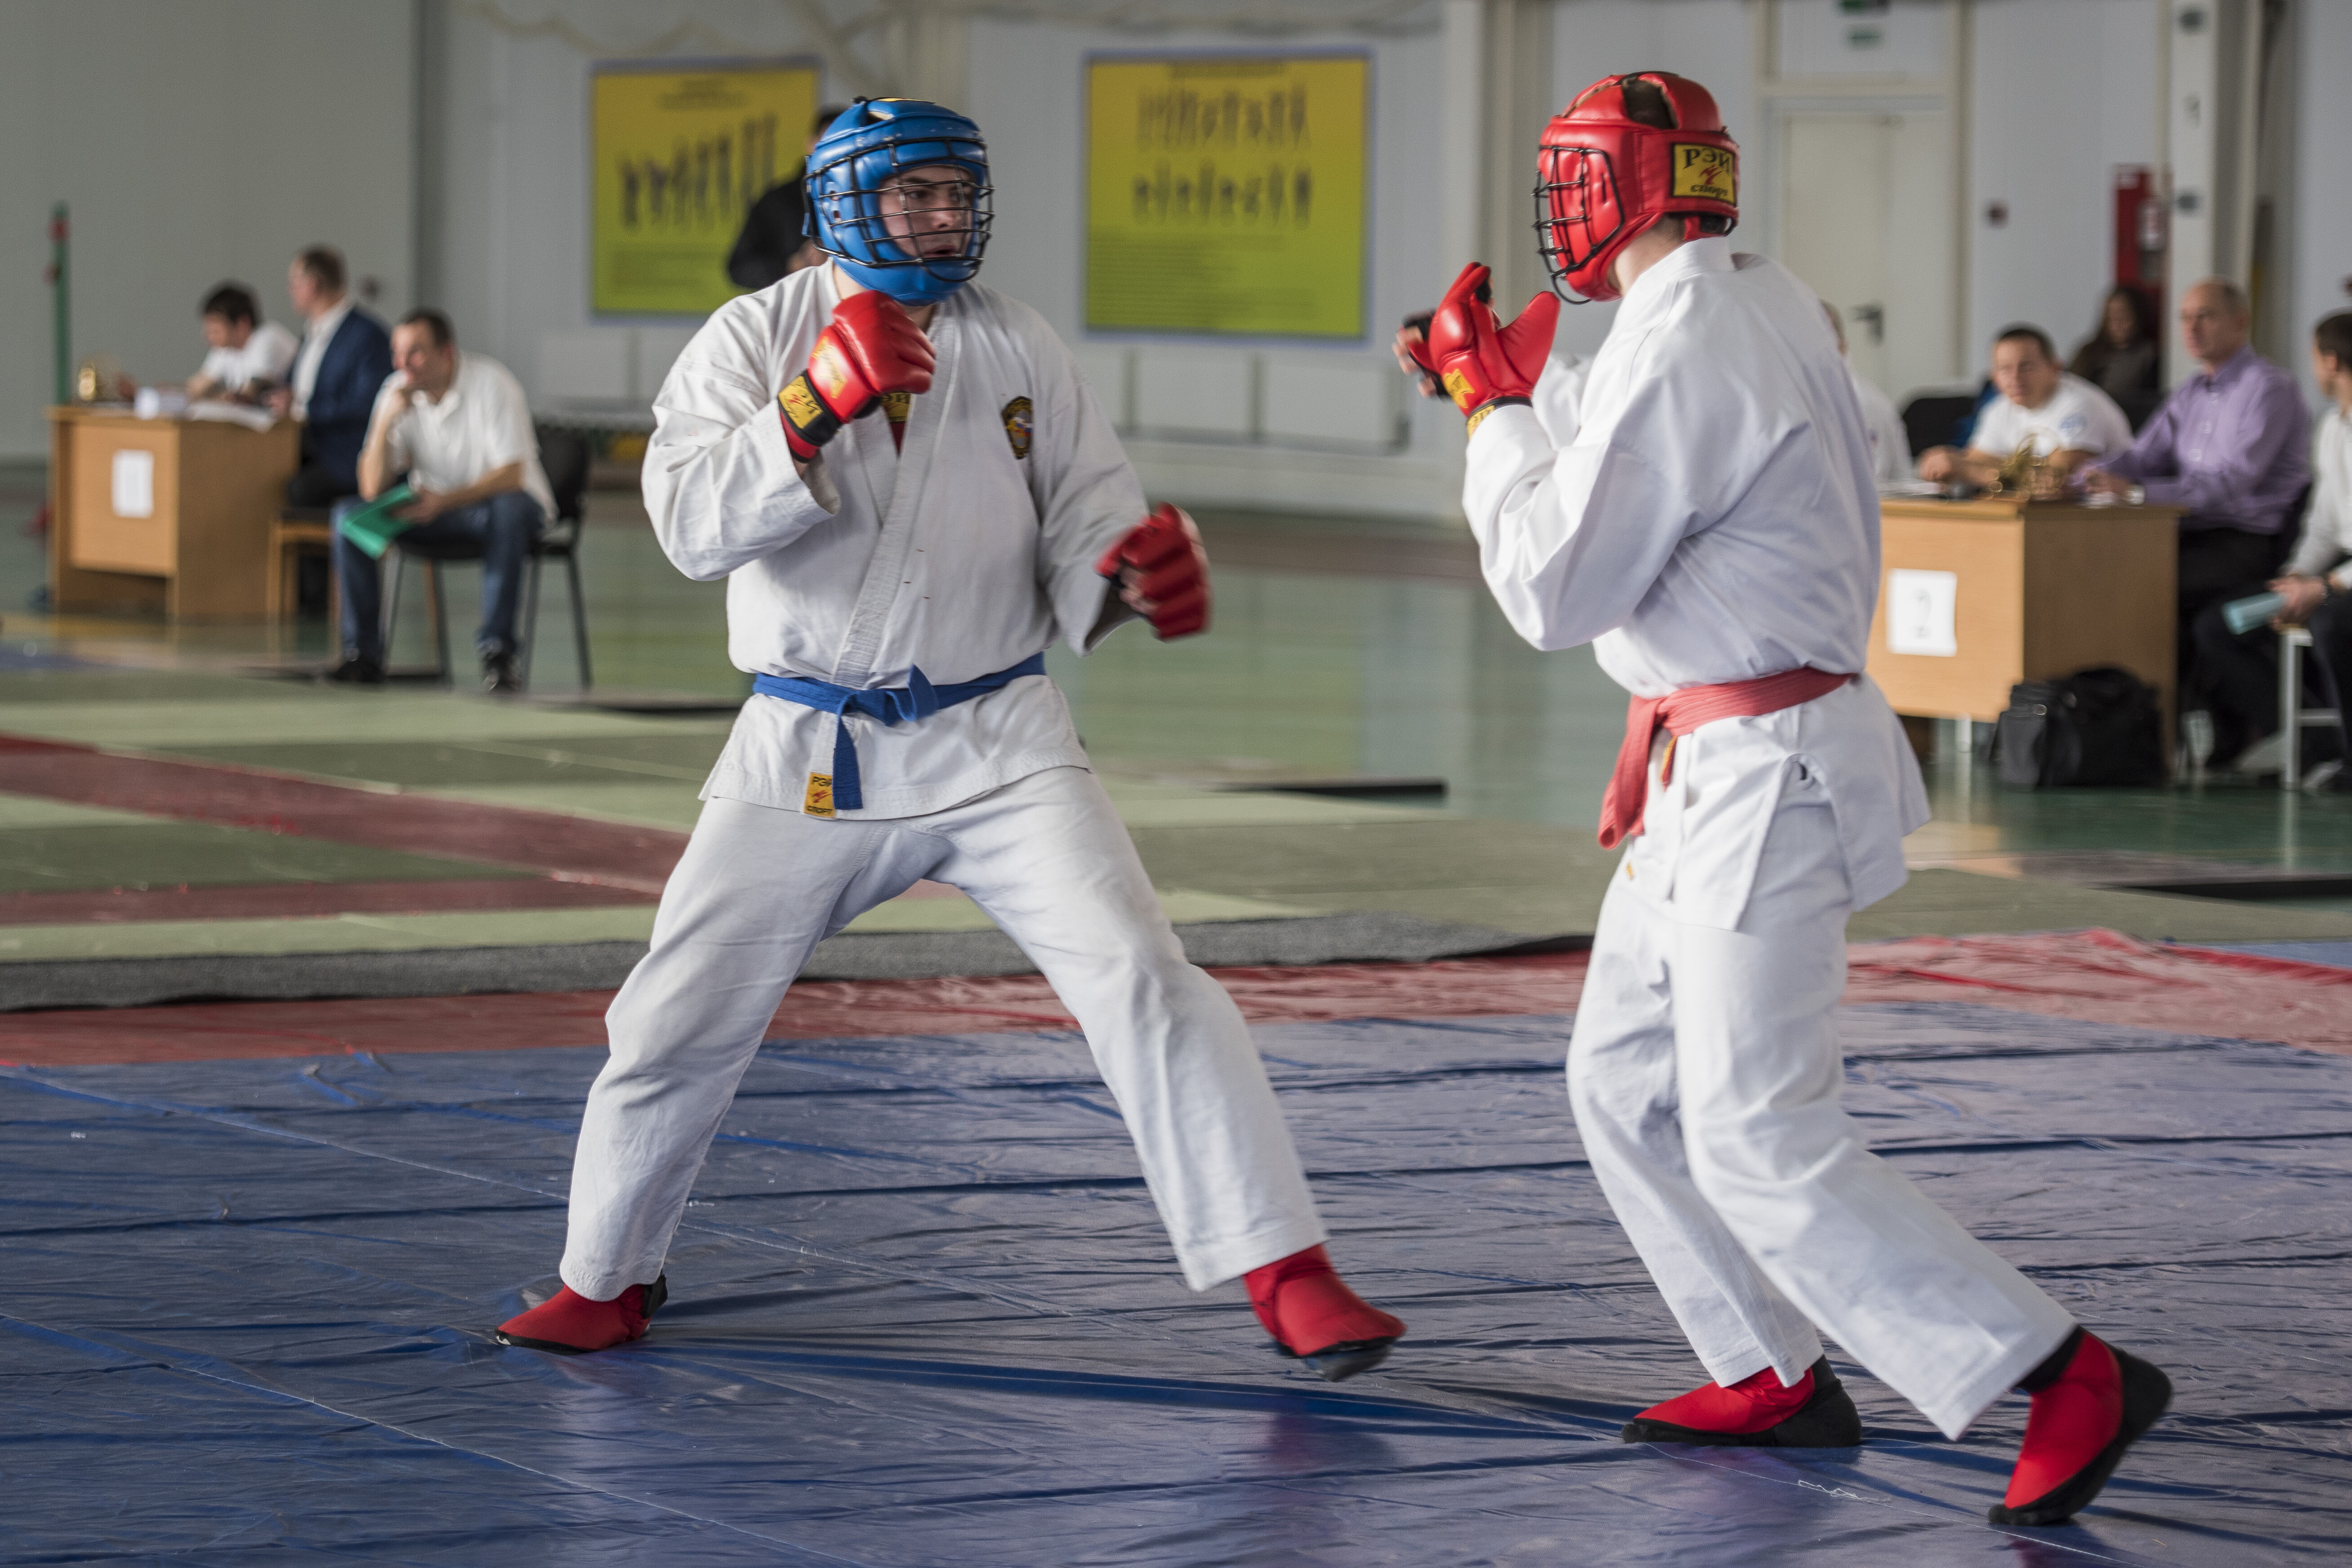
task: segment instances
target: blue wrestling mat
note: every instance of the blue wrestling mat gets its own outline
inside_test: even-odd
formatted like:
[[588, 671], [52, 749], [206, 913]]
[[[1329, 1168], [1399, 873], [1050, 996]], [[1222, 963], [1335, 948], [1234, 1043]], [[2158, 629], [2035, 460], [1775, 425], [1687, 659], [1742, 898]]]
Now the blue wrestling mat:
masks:
[[2137, 1032], [1953, 1005], [1850, 1010], [1851, 1108], [1898, 1167], [2100, 1331], [2170, 1371], [2178, 1403], [2079, 1527], [2033, 1531], [1987, 1527], [2024, 1414], [2013, 1400], [1957, 1445], [1843, 1363], [1870, 1432], [1866, 1447], [1806, 1455], [1621, 1446], [1614, 1431], [1635, 1408], [1702, 1378], [1580, 1161], [1560, 1078], [1561, 1019], [1275, 1026], [1259, 1031], [1352, 1280], [1412, 1324], [1388, 1369], [1331, 1387], [1267, 1352], [1236, 1284], [1196, 1298], [1181, 1286], [1116, 1112], [1073, 1037], [1026, 1035], [788, 1043], [763, 1052], [726, 1123], [668, 1265], [673, 1300], [643, 1344], [578, 1360], [494, 1346], [485, 1331], [553, 1287], [572, 1132], [600, 1049], [19, 1070], [0, 1078], [7, 1257], [0, 1273], [0, 1563], [171, 1563], [1260, 1565], [1617, 1564], [2272, 1564], [2352, 1561], [2352, 1061], [2282, 1047]]

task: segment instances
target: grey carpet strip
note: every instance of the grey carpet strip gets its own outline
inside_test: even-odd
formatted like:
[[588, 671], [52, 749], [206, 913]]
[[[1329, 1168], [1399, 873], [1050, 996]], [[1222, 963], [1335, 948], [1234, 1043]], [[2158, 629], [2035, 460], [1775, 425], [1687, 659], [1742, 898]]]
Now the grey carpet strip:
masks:
[[[646, 950], [642, 942], [610, 942], [279, 955], [204, 955], [0, 963], [0, 1012], [70, 1007], [126, 1007], [181, 1001], [416, 997], [506, 992], [539, 993], [616, 988]], [[1569, 950], [1587, 944], [1583, 937], [1531, 940], [1491, 928], [1426, 921], [1407, 915], [1370, 912], [1274, 920], [1204, 922], [1176, 927], [1191, 961], [1206, 966], [1304, 965], [1352, 962], [1425, 962], [1440, 958]], [[999, 931], [849, 933], [822, 943], [801, 977], [807, 980], [915, 979], [1034, 973], [1035, 965]]]

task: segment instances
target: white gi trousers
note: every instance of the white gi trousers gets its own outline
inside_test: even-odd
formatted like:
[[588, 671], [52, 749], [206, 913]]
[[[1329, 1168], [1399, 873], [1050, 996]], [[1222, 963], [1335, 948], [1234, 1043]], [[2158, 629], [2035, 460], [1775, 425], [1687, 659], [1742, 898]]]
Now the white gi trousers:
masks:
[[1743, 915], [1730, 931], [1679, 921], [1645, 888], [1667, 885], [1664, 848], [1636, 837], [1603, 903], [1567, 1066], [1574, 1116], [1597, 1179], [1709, 1375], [1727, 1386], [1769, 1367], [1792, 1384], [1822, 1352], [1817, 1326], [1953, 1438], [2054, 1349], [2074, 1326], [2070, 1314], [1961, 1227], [1876, 1155], [1839, 1105], [1843, 1072], [1834, 1013], [1846, 983], [1845, 926], [1853, 900], [1829, 795], [1819, 778], [1792, 758]]
[[819, 941], [926, 877], [961, 889], [1024, 948], [1077, 1020], [1122, 1114], [1188, 1284], [1200, 1290], [1327, 1239], [1274, 1093], [1240, 1011], [1218, 983], [1187, 962], [1115, 809], [1091, 772], [1056, 766], [945, 811], [898, 819], [823, 818], [721, 797], [709, 800], [660, 902], [650, 947], [607, 1012], [612, 1056], [591, 1089], [577, 1145], [562, 1279], [581, 1295], [602, 1300], [657, 1277], [711, 1140], [787, 989]]

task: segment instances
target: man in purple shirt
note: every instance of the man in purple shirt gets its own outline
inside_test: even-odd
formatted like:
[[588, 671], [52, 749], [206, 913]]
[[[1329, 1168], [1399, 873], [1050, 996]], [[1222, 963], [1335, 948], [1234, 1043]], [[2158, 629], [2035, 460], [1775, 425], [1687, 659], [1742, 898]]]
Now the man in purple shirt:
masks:
[[2202, 279], [2183, 295], [2180, 311], [2184, 344], [2203, 371], [2178, 386], [2128, 449], [2085, 470], [2085, 492], [2185, 509], [2180, 520], [2178, 589], [2183, 684], [2194, 705], [2201, 685], [2190, 662], [2189, 626], [2208, 605], [2260, 591], [2276, 571], [2297, 501], [2309, 483], [2310, 416], [2293, 379], [2249, 348], [2250, 308], [2243, 291], [2225, 279]]

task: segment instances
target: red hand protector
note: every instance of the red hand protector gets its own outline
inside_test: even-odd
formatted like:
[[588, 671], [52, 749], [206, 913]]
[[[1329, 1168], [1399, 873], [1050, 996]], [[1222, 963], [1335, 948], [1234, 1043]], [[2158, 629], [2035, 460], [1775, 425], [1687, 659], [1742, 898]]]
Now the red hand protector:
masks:
[[1211, 603], [1205, 552], [1193, 521], [1183, 510], [1164, 502], [1103, 554], [1097, 563], [1097, 573], [1118, 582], [1123, 599], [1146, 616], [1160, 640], [1168, 640], [1202, 632], [1210, 623]]
[[1433, 316], [1428, 331], [1424, 362], [1434, 365], [1445, 390], [1475, 426], [1487, 409], [1503, 403], [1526, 404], [1547, 360], [1555, 333], [1559, 303], [1556, 294], [1539, 293], [1509, 326], [1499, 326], [1489, 304], [1489, 268], [1473, 262], [1461, 272]]
[[1412, 378], [1420, 394], [1425, 397], [1435, 398], [1446, 396], [1439, 379], [1436, 366], [1428, 358], [1427, 332], [1434, 312], [1423, 311], [1405, 319], [1393, 339], [1392, 351], [1401, 369]]
[[871, 410], [884, 393], [919, 394], [929, 390], [936, 358], [929, 342], [898, 301], [877, 291], [866, 291], [842, 300], [812, 351], [807, 369], [778, 395], [789, 445], [795, 457], [806, 462], [847, 423]]

